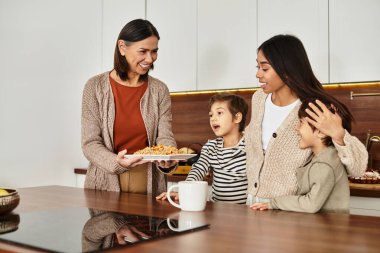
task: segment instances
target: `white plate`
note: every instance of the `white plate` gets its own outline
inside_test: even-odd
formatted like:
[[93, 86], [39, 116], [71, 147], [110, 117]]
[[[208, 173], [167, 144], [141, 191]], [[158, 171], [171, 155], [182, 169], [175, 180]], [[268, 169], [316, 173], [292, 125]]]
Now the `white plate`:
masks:
[[137, 154], [135, 155], [124, 155], [125, 158], [141, 157], [142, 156], [143, 158], [142, 160], [157, 161], [161, 161], [178, 160], [186, 160], [193, 157], [197, 155], [198, 154], [185, 154], [169, 155], [141, 155]]

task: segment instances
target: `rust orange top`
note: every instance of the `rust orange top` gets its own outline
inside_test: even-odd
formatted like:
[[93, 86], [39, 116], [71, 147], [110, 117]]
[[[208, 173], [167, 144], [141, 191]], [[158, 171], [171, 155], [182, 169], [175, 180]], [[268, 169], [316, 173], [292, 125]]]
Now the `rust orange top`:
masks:
[[131, 87], [123, 85], [117, 82], [110, 77], [110, 81], [115, 103], [115, 117], [113, 133], [114, 145], [114, 150], [117, 152], [126, 149], [128, 154], [132, 154], [136, 151], [145, 147], [148, 146], [148, 141], [147, 134], [140, 108], [140, 101], [146, 90], [148, 85], [147, 81], [143, 85], [136, 87]]

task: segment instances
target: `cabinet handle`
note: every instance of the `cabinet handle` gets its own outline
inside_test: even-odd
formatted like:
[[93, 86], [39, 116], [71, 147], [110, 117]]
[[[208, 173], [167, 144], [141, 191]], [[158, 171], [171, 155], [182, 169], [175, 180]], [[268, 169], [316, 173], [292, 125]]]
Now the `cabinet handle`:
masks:
[[374, 92], [370, 93], [354, 93], [352, 90], [350, 93], [350, 98], [352, 101], [354, 97], [370, 96], [380, 96], [380, 93], [372, 93]]

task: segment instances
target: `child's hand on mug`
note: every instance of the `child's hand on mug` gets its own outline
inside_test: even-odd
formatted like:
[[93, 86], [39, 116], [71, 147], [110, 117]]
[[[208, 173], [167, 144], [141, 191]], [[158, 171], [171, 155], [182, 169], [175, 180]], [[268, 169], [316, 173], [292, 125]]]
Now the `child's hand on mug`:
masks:
[[259, 211], [267, 210], [269, 209], [268, 204], [269, 203], [256, 203], [252, 205], [249, 207], [253, 210], [261, 210]]
[[[160, 200], [167, 200], [167, 192], [164, 192], [159, 195], [155, 197], [157, 198], [155, 199]], [[179, 196], [177, 192], [171, 192], [170, 195], [172, 199], [174, 196], [174, 200], [177, 201], [179, 200]]]

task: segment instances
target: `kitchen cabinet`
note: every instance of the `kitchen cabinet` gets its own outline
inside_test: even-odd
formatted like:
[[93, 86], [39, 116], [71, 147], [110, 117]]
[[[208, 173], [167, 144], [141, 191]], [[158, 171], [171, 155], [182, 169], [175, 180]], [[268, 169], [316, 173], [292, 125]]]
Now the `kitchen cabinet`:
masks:
[[105, 71], [112, 70], [113, 68], [114, 53], [117, 39], [120, 32], [123, 27], [130, 21], [134, 19], [140, 18], [145, 19], [145, 5], [144, 1], [138, 0], [108, 0], [106, 1], [102, 1], [102, 16], [98, 18], [102, 18], [102, 52], [101, 50], [102, 58], [102, 70]]
[[75, 174], [76, 181], [75, 186], [79, 188], [84, 188], [84, 184], [86, 175], [84, 174]]
[[279, 0], [258, 0], [258, 45], [271, 37], [278, 34], [289, 34], [294, 35], [300, 39], [304, 45], [314, 72], [318, 79], [323, 83], [329, 82], [328, 53], [328, 37], [329, 33], [328, 26], [328, 0], [312, 0], [308, 1], [298, 0], [287, 1]]
[[[101, 70], [101, 23], [102, 0], [77, 0], [58, 1], [44, 0], [24, 1], [0, 0], [0, 66], [1, 72], [0, 95], [0, 159], [1, 163], [0, 174], [0, 186], [11, 188], [53, 184], [74, 185], [74, 178], [70, 170], [73, 164], [80, 164], [86, 162], [82, 154], [80, 143], [80, 118], [82, 90], [87, 80]], [[20, 159], [19, 151], [23, 149], [23, 155]]]
[[[255, 76], [257, 39], [256, 22], [257, 16], [256, 1], [244, 0], [233, 1], [223, 0], [186, 1], [166, 0], [152, 0], [147, 2], [147, 17], [157, 28], [161, 36], [159, 54], [155, 69], [150, 73], [165, 82], [171, 91], [201, 90], [250, 87], [258, 85]], [[166, 11], [170, 9], [170, 14]]]
[[158, 58], [155, 64], [155, 69], [150, 74], [158, 78], [168, 85], [170, 91], [176, 91], [197, 90], [196, 84], [197, 76], [196, 70], [197, 58], [197, 23], [196, 18], [197, 14], [196, 7], [197, 1], [159, 0], [147, 0], [147, 19], [150, 20], [157, 29], [160, 35]]
[[236, 88], [240, 88], [257, 86], [256, 73], [257, 24], [257, 0], [237, 0], [233, 1], [225, 0], [205, 0], [203, 1], [198, 1], [198, 24], [197, 28], [198, 34], [197, 83], [197, 90]]
[[380, 2], [375, 0], [365, 0], [361, 2], [353, 0], [344, 1], [336, 0], [312, 0], [308, 1], [296, 0], [289, 1], [275, 0], [239, 0], [235, 1], [223, 0], [205, 0], [201, 1], [189, 0], [165, 0], [131, 1], [114, 0], [104, 2], [103, 13], [103, 68], [108, 69], [112, 66], [115, 38], [123, 24], [134, 18], [145, 17], [157, 27], [161, 37], [159, 45], [159, 57], [151, 74], [165, 82], [171, 91], [205, 90], [214, 89], [247, 88], [257, 86], [256, 74], [256, 48], [265, 40], [277, 34], [292, 34], [300, 38], [304, 44], [314, 71], [317, 77], [322, 83], [380, 80], [380, 52], [376, 47], [380, 41], [380, 23], [376, 19], [380, 6]]
[[376, 216], [380, 217], [380, 198], [367, 197], [363, 197], [351, 196], [350, 199], [350, 213], [353, 214], [359, 215]]
[[380, 42], [380, 23], [379, 19], [380, 1], [374, 0], [364, 0], [360, 1], [354, 0], [329, 0], [330, 46], [330, 82], [344, 82], [363, 81], [380, 80], [380, 52], [379, 48]]

